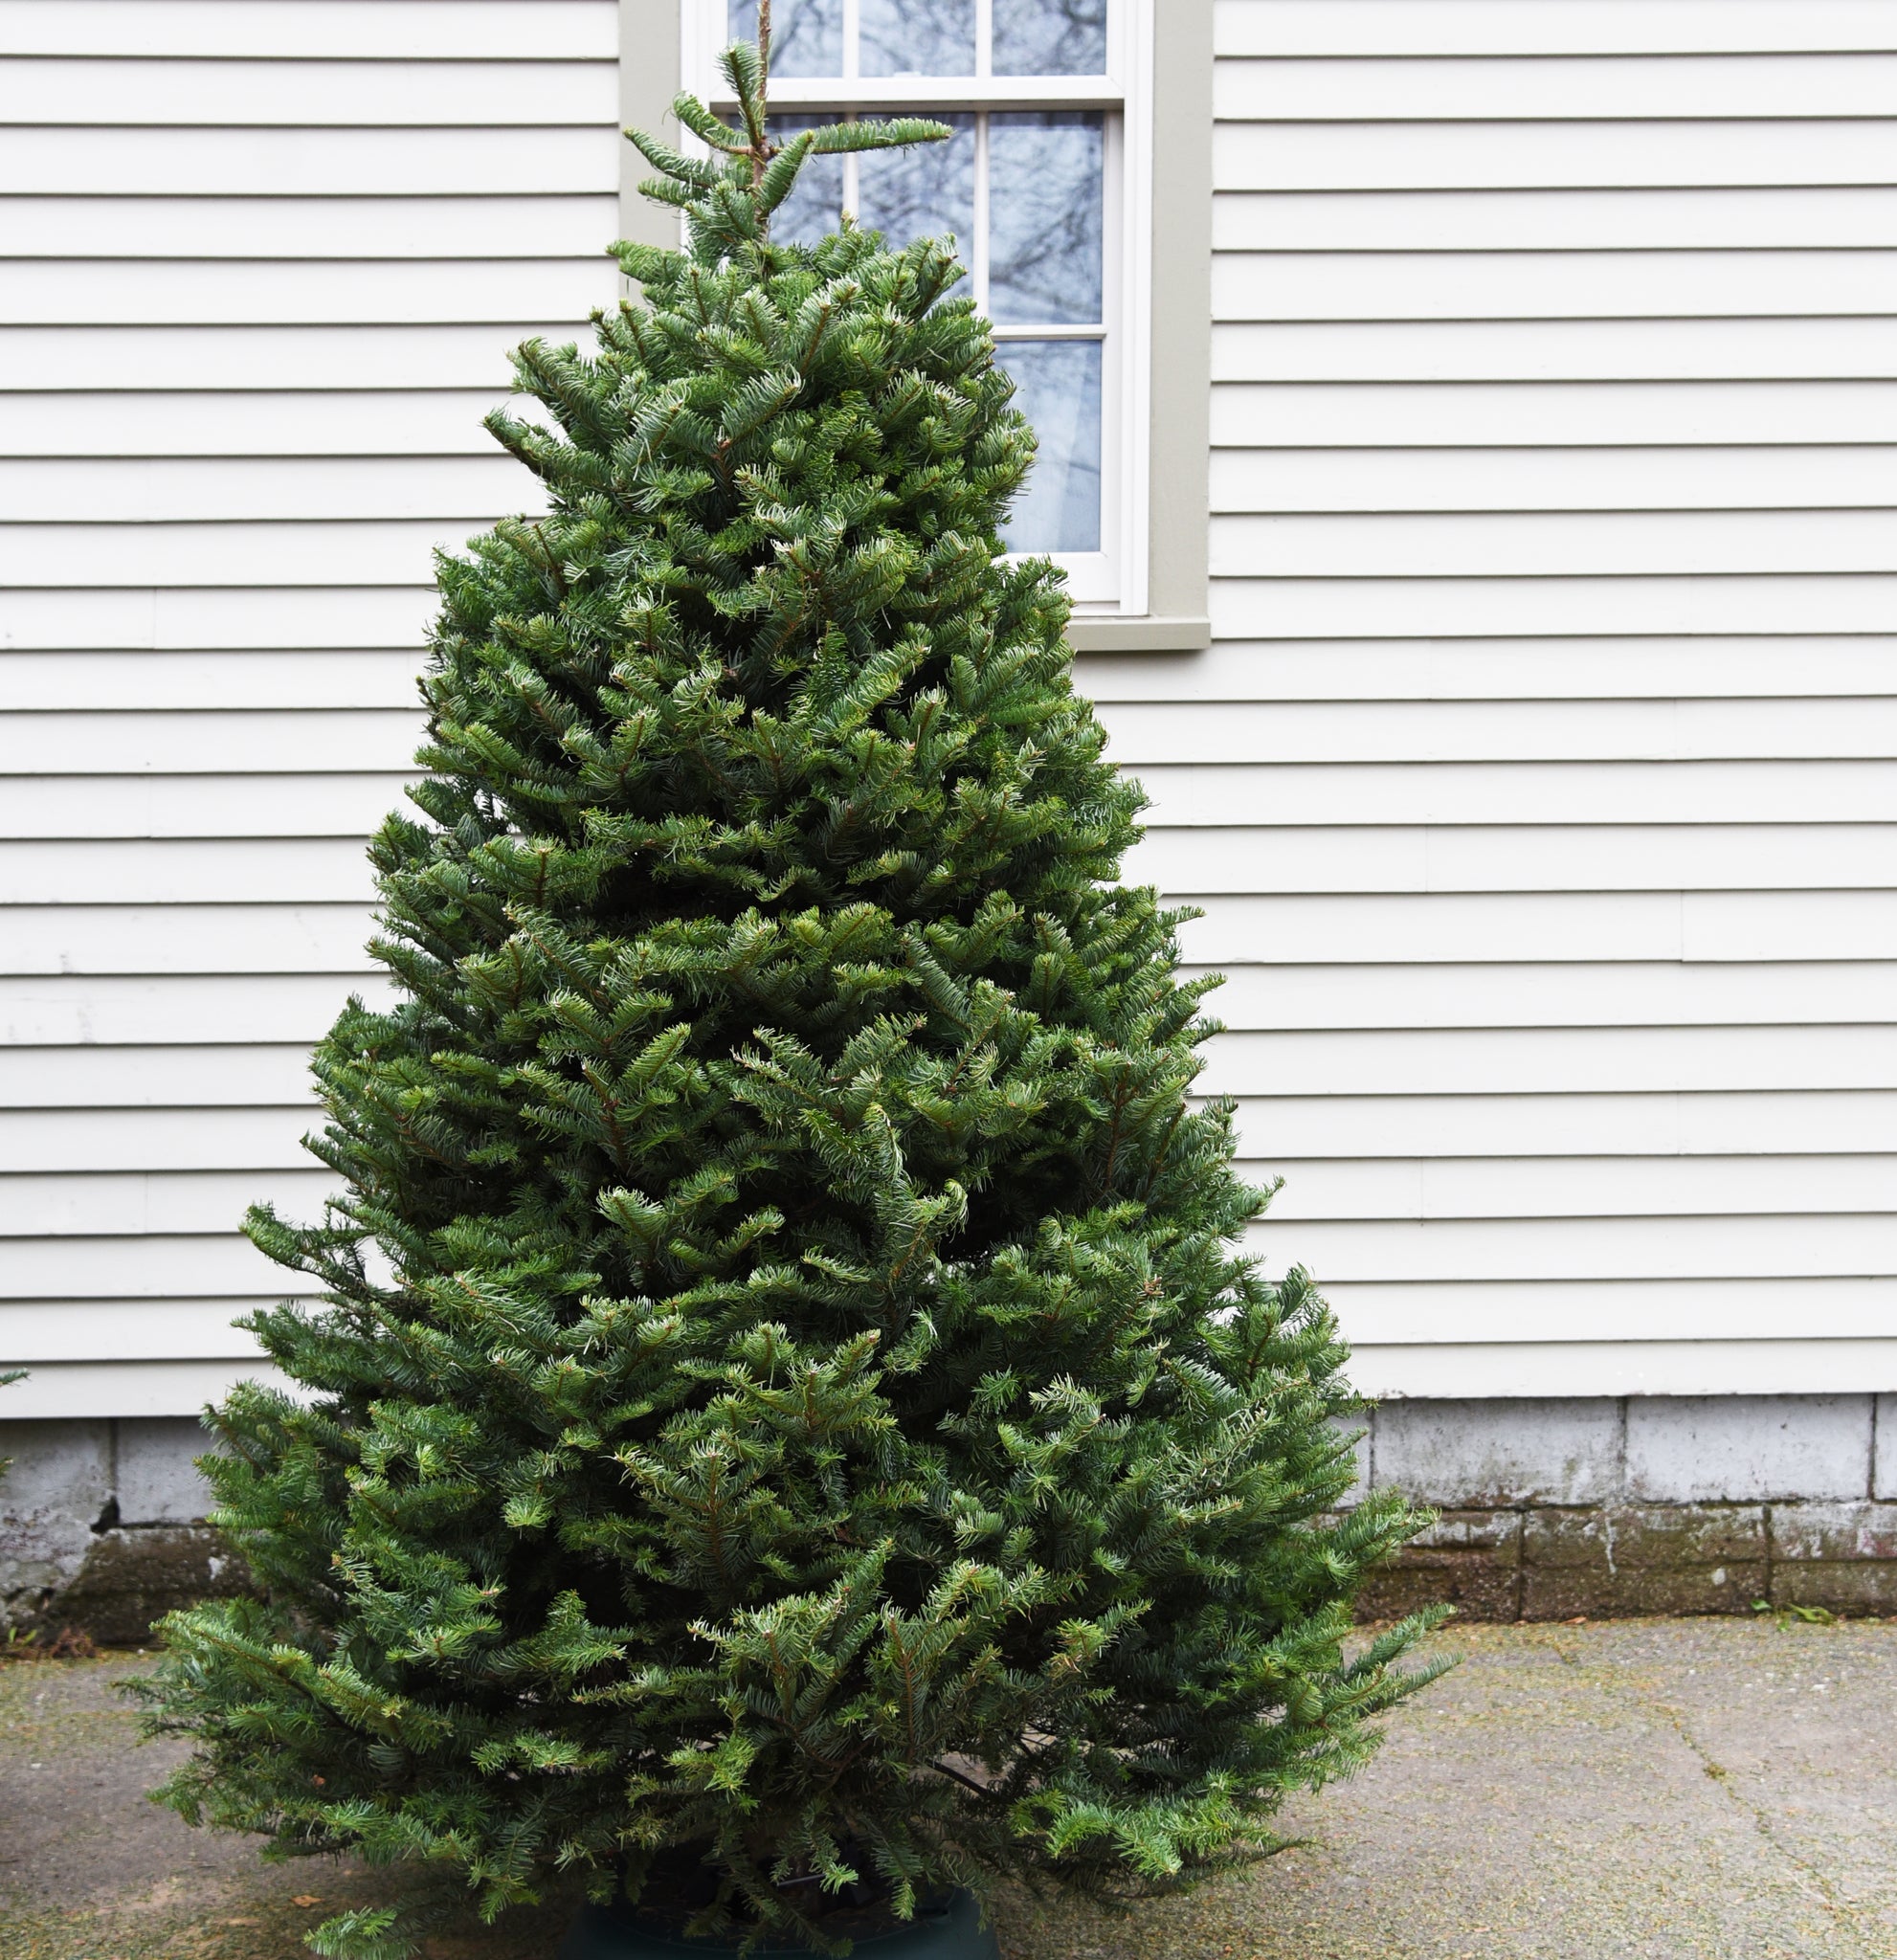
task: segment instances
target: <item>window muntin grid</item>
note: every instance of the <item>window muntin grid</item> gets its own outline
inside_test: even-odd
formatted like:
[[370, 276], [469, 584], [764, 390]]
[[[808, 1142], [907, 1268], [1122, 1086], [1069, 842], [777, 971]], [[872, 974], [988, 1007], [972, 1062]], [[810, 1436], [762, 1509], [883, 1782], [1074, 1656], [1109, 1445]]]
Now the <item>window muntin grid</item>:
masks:
[[[995, 323], [999, 356], [1038, 435], [1038, 463], [1003, 534], [1012, 550], [1052, 553], [1065, 565], [1078, 601], [1127, 603], [1122, 548], [1130, 529], [1122, 463], [1127, 397], [1121, 264], [1123, 93], [1114, 78], [1107, 0], [773, 0], [773, 124], [785, 132], [849, 113], [922, 112], [950, 123], [951, 140], [911, 150], [814, 160], [776, 224], [781, 236], [815, 238], [847, 210], [898, 244], [922, 234], [952, 234], [971, 271], [974, 301]], [[755, 33], [756, 0], [703, 0], [701, 59], [728, 38]]]

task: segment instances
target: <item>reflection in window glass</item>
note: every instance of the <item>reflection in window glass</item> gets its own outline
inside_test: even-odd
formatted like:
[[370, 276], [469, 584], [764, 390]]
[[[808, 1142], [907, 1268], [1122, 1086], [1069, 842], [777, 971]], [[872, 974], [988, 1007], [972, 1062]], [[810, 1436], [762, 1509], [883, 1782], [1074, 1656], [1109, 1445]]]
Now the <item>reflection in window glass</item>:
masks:
[[993, 71], [998, 75], [1058, 74], [1062, 75], [1104, 74], [1105, 67], [1106, 40], [1105, 25], [1106, 0], [993, 0]]
[[[782, 77], [834, 77], [842, 74], [842, 0], [773, 0], [770, 72]], [[756, 39], [758, 16], [757, 0], [728, 0], [727, 29], [730, 41]]]
[[1098, 112], [1032, 112], [993, 115], [990, 120], [990, 313], [997, 323], [1026, 324], [1092, 323], [1103, 319], [1104, 120]]
[[1102, 345], [1096, 341], [1003, 342], [997, 348], [997, 362], [1016, 383], [1015, 404], [1033, 424], [1038, 442], [1037, 458], [1001, 535], [1008, 550], [1019, 552], [1095, 552], [1101, 548], [1102, 470]]
[[975, 0], [860, 0], [859, 30], [859, 70], [865, 76], [882, 77], [915, 75], [973, 75], [975, 64]]
[[974, 218], [974, 150], [972, 115], [950, 115], [938, 118], [956, 131], [948, 141], [919, 145], [905, 149], [862, 152], [859, 161], [858, 219], [865, 227], [882, 231], [890, 249], [900, 249], [918, 236], [954, 235], [965, 262], [971, 254]]
[[[838, 225], [844, 191], [844, 159], [840, 154], [807, 157], [788, 196], [770, 219], [770, 235], [776, 242], [815, 245]], [[832, 119], [819, 116], [772, 116], [767, 123], [773, 141], [783, 144], [806, 128], [826, 126]]]

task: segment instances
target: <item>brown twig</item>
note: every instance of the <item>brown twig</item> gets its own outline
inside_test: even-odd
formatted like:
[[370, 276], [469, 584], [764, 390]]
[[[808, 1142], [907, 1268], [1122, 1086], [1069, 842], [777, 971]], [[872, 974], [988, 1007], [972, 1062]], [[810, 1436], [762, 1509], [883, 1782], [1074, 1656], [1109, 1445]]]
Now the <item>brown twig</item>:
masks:
[[767, 121], [769, 78], [771, 33], [771, 0], [759, 0], [757, 45], [759, 60], [759, 138], [752, 150], [752, 181], [754, 187], [761, 181], [769, 155]]

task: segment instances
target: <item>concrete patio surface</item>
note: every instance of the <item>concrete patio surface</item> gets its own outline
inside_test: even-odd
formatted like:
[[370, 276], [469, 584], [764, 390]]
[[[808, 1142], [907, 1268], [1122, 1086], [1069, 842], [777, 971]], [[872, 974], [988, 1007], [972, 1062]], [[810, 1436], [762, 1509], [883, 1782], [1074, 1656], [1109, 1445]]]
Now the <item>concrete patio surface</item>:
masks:
[[[1696, 1619], [1454, 1629], [1440, 1638], [1463, 1662], [1392, 1724], [1389, 1744], [1366, 1773], [1287, 1812], [1287, 1828], [1308, 1840], [1243, 1876], [1121, 1920], [1008, 1896], [998, 1909], [1007, 1960], [1407, 1960], [1421, 1956], [1763, 1960], [1802, 1955], [1897, 1959], [1897, 1622], [1797, 1623]], [[33, 1662], [0, 1666], [0, 1952], [9, 1960], [294, 1960], [304, 1928], [342, 1905], [387, 1895], [390, 1878], [330, 1863], [262, 1866], [250, 1844], [196, 1835], [143, 1800], [169, 1751], [130, 1747], [135, 1723], [113, 1691], [140, 1663], [121, 1656], [100, 1662]], [[563, 1915], [551, 1908], [495, 1932], [433, 1945], [434, 1960], [549, 1960]]]

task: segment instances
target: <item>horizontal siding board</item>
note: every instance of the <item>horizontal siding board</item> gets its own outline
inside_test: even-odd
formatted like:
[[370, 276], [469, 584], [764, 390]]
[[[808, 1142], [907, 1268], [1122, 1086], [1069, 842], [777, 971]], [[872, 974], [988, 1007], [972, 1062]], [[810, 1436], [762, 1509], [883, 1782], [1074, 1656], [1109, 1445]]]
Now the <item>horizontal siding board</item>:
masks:
[[33, 713], [29, 724], [0, 715], [0, 749], [19, 774], [120, 776], [146, 772], [191, 774], [344, 771], [402, 771], [411, 763], [424, 729], [420, 706], [402, 710], [241, 710], [139, 713], [106, 709]]
[[12, 652], [0, 665], [0, 711], [75, 711], [110, 702], [113, 711], [247, 708], [413, 709], [424, 656], [417, 649], [188, 652]]
[[[1664, 511], [1359, 513], [1275, 516], [1226, 514], [1212, 520], [1211, 562], [1214, 578], [1473, 578], [1506, 566], [1512, 579], [1539, 577], [1806, 573], [1886, 573], [1897, 569], [1897, 509], [1811, 511]], [[372, 526], [377, 562], [398, 549], [391, 527]]]
[[[1889, 322], [1883, 317], [1794, 318], [1727, 319], [1456, 320], [1239, 323], [1216, 328], [1222, 374], [1229, 380], [1272, 383], [1424, 383], [1643, 382], [1887, 380], [1897, 369]], [[1742, 421], [1725, 447], [1739, 448], [1747, 441]], [[1701, 439], [1711, 450], [1716, 431], [1703, 422]], [[1226, 443], [1224, 430], [1215, 421], [1214, 443]]]
[[78, 394], [52, 390], [11, 396], [0, 418], [0, 454], [22, 457], [260, 457], [494, 456], [495, 440], [480, 424], [484, 413], [511, 399], [503, 375], [507, 337], [496, 332], [483, 368], [494, 379], [488, 387], [377, 391], [374, 388], [330, 390], [319, 386], [302, 392], [244, 391], [241, 384], [228, 392], [146, 393], [131, 401], [110, 391]]
[[1220, 446], [1365, 448], [1575, 447], [1897, 442], [1897, 383], [1878, 380], [1649, 382], [1286, 383], [1258, 382], [1235, 363], [1247, 345], [1243, 329], [1214, 331], [1215, 397], [1213, 422]]
[[154, 840], [0, 841], [0, 904], [42, 906], [129, 903], [372, 902], [373, 876], [359, 836], [331, 838], [276, 838]]
[[[1860, 249], [1845, 251], [1699, 250], [1695, 251], [1488, 252], [1224, 252], [1214, 258], [1213, 318], [1224, 322], [1644, 319], [1791, 316], [1863, 316], [1886, 319], [1897, 311], [1897, 253]], [[490, 277], [498, 304], [516, 288]], [[161, 284], [158, 306], [175, 304]]]
[[34, 185], [56, 182], [71, 193], [92, 195], [334, 196], [477, 194], [541, 195], [595, 192], [615, 180], [622, 138], [608, 126], [375, 129], [272, 128], [136, 128], [115, 132], [109, 144], [88, 129], [0, 127], [0, 180]]
[[1886, 1090], [1819, 1091], [1411, 1097], [1260, 1097], [1240, 1100], [1238, 1115], [1244, 1156], [1263, 1162], [1303, 1158], [1357, 1159], [1396, 1156], [1566, 1158], [1571, 1156], [1734, 1155], [1829, 1155], [1897, 1152], [1897, 1095]]
[[[1800, 508], [1888, 510], [1897, 497], [1897, 445], [1615, 447], [1558, 451], [1513, 448], [1417, 450], [1217, 449], [1212, 457], [1211, 501], [1215, 513], [1618, 512], [1690, 511], [1702, 514], [1747, 509], [1780, 513]], [[8, 473], [0, 468], [0, 499], [7, 495]], [[394, 486], [381, 493], [387, 502], [399, 493]], [[410, 514], [377, 509], [364, 515]], [[22, 472], [20, 496], [31, 494]]]
[[1182, 926], [1179, 941], [1188, 960], [1216, 967], [1229, 962], [1303, 964], [1318, 947], [1329, 962], [1503, 962], [1518, 964], [1573, 960], [1780, 960], [1791, 950], [1808, 959], [1883, 960], [1897, 957], [1897, 893], [1794, 890], [1765, 892], [1376, 895], [1306, 895], [1209, 898], [1202, 917]]
[[44, 523], [398, 520], [481, 526], [502, 512], [540, 512], [547, 504], [541, 481], [497, 448], [494, 456], [439, 457], [43, 458], [0, 460], [0, 523]]
[[354, 974], [368, 968], [365, 947], [374, 928], [371, 914], [366, 905], [160, 905], [23, 907], [13, 912], [0, 955], [0, 975], [270, 972]]
[[302, 1171], [233, 1170], [209, 1172], [147, 1171], [74, 1174], [29, 1173], [0, 1176], [0, 1237], [133, 1236], [153, 1232], [186, 1235], [230, 1232], [251, 1204], [269, 1203], [289, 1218], [316, 1218], [339, 1181], [325, 1168]]
[[273, 1365], [260, 1356], [252, 1362], [234, 1359], [175, 1359], [73, 1361], [36, 1364], [33, 1368], [33, 1406], [41, 1418], [116, 1418], [165, 1415], [198, 1416], [208, 1403], [221, 1401], [237, 1382], [251, 1379], [282, 1386], [283, 1379]]
[[[1208, 1096], [1403, 1096], [1707, 1093], [1789, 1090], [1897, 1090], [1897, 1026], [1843, 1025], [1827, 1027], [1408, 1030], [1228, 1033], [1214, 1039], [1197, 1088]], [[0, 1084], [7, 1080], [4, 1057], [0, 1057]]]
[[[616, 301], [619, 277], [601, 256], [567, 258], [492, 258], [411, 262], [376, 259], [354, 262], [214, 259], [201, 262], [151, 261], [140, 265], [137, 280], [139, 312], [157, 324], [273, 323], [288, 316], [312, 324], [516, 323], [548, 315], [584, 321], [591, 310]], [[123, 305], [127, 273], [122, 264], [28, 259], [12, 265], [0, 304], [0, 320], [18, 324], [89, 323], [111, 318]]]
[[234, 1233], [183, 1236], [154, 1233], [131, 1240], [125, 1237], [10, 1239], [0, 1261], [0, 1299], [103, 1299], [162, 1301], [184, 1293], [246, 1301], [267, 1293], [289, 1297], [316, 1292], [316, 1281], [276, 1267], [245, 1238]]
[[383, 648], [406, 643], [419, 647], [440, 604], [432, 584], [396, 588], [128, 588], [0, 589], [0, 647], [34, 650], [190, 649], [211, 652], [229, 650]]
[[[1850, 1278], [1897, 1276], [1897, 1214], [1868, 1216], [1568, 1219], [1554, 1232], [1527, 1220], [1354, 1221], [1342, 1225], [1304, 1222], [1260, 1228], [1250, 1240], [1272, 1263], [1296, 1262], [1341, 1289], [1355, 1281], [1391, 1283], [1614, 1281], [1634, 1272], [1648, 1280]], [[1437, 1321], [1438, 1338], [1494, 1338], [1501, 1328], [1462, 1329], [1451, 1312]], [[1876, 1331], [1887, 1331], [1897, 1298], [1897, 1279], [1880, 1300], [1886, 1317]], [[1551, 1335], [1570, 1331], [1573, 1321], [1549, 1325]], [[1733, 1331], [1772, 1332], [1767, 1326]], [[1775, 1321], [1783, 1326], [1783, 1302]]]
[[[1888, 185], [1897, 122], [1886, 120], [1731, 120], [1568, 122], [1219, 123], [1213, 134], [1215, 185], [1225, 190], [1691, 188], [1727, 186]], [[408, 181], [422, 166], [413, 162], [397, 182], [402, 189], [435, 189], [437, 184]], [[535, 182], [515, 189], [567, 188]]]
[[314, 1100], [305, 1043], [142, 1046], [138, 1047], [0, 1048], [0, 1107], [14, 1111], [30, 1109], [174, 1107], [181, 1109], [259, 1104], [285, 1107]]
[[[1692, 1341], [1712, 1325], [1729, 1340], [1797, 1351], [1786, 1332], [1785, 1278], [1757, 1279], [1743, 1276], [1655, 1278], [1631, 1284], [1607, 1278], [1411, 1282], [1338, 1281], [1328, 1290], [1354, 1348], [1414, 1344], [1453, 1350], [1463, 1344], [1514, 1342], [1529, 1353], [1583, 1328], [1595, 1344], [1623, 1343], [1637, 1351], [1668, 1341]], [[1801, 1275], [1799, 1301], [1828, 1331], [1815, 1343], [1888, 1341], [1897, 1285], [1888, 1276]], [[1683, 1385], [1643, 1392], [1695, 1392]], [[1588, 1392], [1555, 1387], [1542, 1392], [1559, 1394]]]
[[1215, 45], [1220, 56], [1561, 56], [1686, 55], [1703, 53], [1888, 52], [1897, 48], [1897, 27], [1887, 0], [1215, 0]]
[[[1760, 887], [1869, 889], [1897, 886], [1897, 826], [1734, 825], [1400, 829], [1369, 827], [1273, 829], [1263, 811], [1258, 826], [1151, 831], [1127, 860], [1127, 876], [1175, 894], [1299, 893], [1756, 890]], [[140, 868], [149, 866], [150, 897], [209, 892], [223, 846], [208, 846], [188, 856], [175, 846], [152, 846], [149, 852], [76, 844], [52, 857], [69, 866], [73, 899], [136, 897]], [[283, 890], [301, 897], [331, 897], [301, 879], [339, 884], [348, 876], [340, 862], [286, 854]], [[14, 881], [43, 874], [16, 868], [0, 846], [0, 891], [34, 888]], [[232, 864], [232, 897], [262, 895], [261, 873], [247, 882], [241, 858]], [[43, 888], [50, 899], [58, 891], [56, 871]], [[35, 860], [45, 847], [27, 847]]]
[[[1889, 757], [1897, 746], [1897, 696], [1792, 700], [1738, 699], [1437, 702], [1117, 702], [1103, 710], [1117, 763], [1137, 768], [1149, 764], [1371, 762], [1465, 762], [1692, 760]], [[220, 719], [231, 736], [254, 726], [260, 742], [269, 740], [270, 717], [234, 714]], [[49, 754], [67, 718], [42, 717]], [[65, 724], [78, 732], [81, 717]]]
[[1823, 759], [1804, 761], [1694, 762], [1674, 758], [1646, 762], [1454, 762], [1306, 765], [1142, 766], [1139, 773], [1165, 824], [1230, 822], [1237, 811], [1270, 808], [1281, 824], [1600, 822], [1886, 821], [1897, 815], [1897, 761]]
[[[617, 61], [609, 56], [580, 60], [535, 57], [518, 61], [410, 58], [397, 64], [376, 60], [117, 56], [112, 58], [0, 55], [0, 100], [14, 105], [8, 123], [108, 127], [116, 131], [157, 125], [247, 128], [270, 125], [324, 129], [382, 126], [615, 125], [617, 119]], [[1874, 98], [1878, 86], [1872, 71], [1851, 85]]]
[[[1889, 1016], [1897, 1000], [1897, 965], [1875, 961], [1779, 961], [1735, 964], [1573, 962], [1536, 965], [1401, 964], [1335, 965], [1316, 947], [1307, 965], [1256, 966], [1229, 963], [1209, 1011], [1231, 1030], [1674, 1028], [1715, 1025], [1758, 1029], [1878, 1021]], [[192, 1036], [186, 1022], [175, 1038], [212, 1038], [212, 1034]]]
[[1897, 114], [1897, 56], [1889, 53], [1777, 53], [1768, 57], [1721, 51], [1697, 56], [1598, 56], [1585, 60], [1445, 56], [1429, 60], [1359, 55], [1347, 57], [1229, 57], [1216, 63], [1215, 116], [1227, 122], [1537, 122], [1705, 119], [1888, 118]]
[[68, 1109], [11, 1114], [0, 1125], [0, 1173], [145, 1171], [156, 1164], [175, 1171], [200, 1169], [260, 1172], [280, 1169], [306, 1170], [312, 1161], [301, 1139], [318, 1127], [318, 1111], [302, 1103], [279, 1108], [249, 1107], [126, 1108]]
[[1897, 246], [1897, 187], [1827, 185], [1790, 188], [1428, 191], [1222, 191], [1214, 200], [1214, 243], [1220, 251], [1598, 251], [1602, 250]]
[[0, 979], [0, 1043], [21, 1047], [184, 1043], [311, 1043], [333, 1023], [349, 993], [358, 994], [380, 1006], [391, 998], [380, 975], [226, 973], [163, 976], [55, 975]]
[[158, 525], [43, 524], [0, 530], [0, 576], [17, 586], [61, 587], [90, 583], [97, 587], [177, 586], [240, 588], [413, 586], [432, 579], [435, 550], [460, 551], [471, 532], [465, 523], [329, 522], [263, 523], [185, 523]]
[[310, 774], [287, 772], [248, 775], [0, 777], [0, 831], [15, 838], [233, 837], [368, 835], [389, 812], [404, 805], [403, 790], [414, 772]]
[[241, 1359], [258, 1353], [255, 1337], [232, 1325], [236, 1314], [274, 1304], [274, 1299], [213, 1298], [156, 1301], [136, 1298], [41, 1303], [10, 1299], [0, 1305], [0, 1350], [11, 1364], [35, 1364], [35, 1379], [43, 1380], [42, 1367], [46, 1362], [163, 1360], [175, 1357]]
[[[273, 198], [255, 196], [141, 197], [133, 213], [123, 197], [14, 194], [0, 200], [0, 256], [16, 259], [111, 256], [117, 261], [297, 258], [353, 261], [388, 258], [424, 263], [445, 259], [578, 257], [599, 253], [618, 235], [617, 199], [610, 194], [577, 191], [552, 196], [468, 195]], [[142, 327], [124, 334], [128, 346]], [[176, 340], [167, 349], [175, 361]]]
[[271, 0], [266, 8], [237, 0], [69, 0], [49, 8], [42, 0], [0, 0], [0, 46], [11, 53], [51, 56], [316, 59], [353, 56], [403, 62], [451, 56], [458, 59], [613, 59], [617, 54], [618, 21], [615, 0], [534, 0], [530, 7], [481, 0]]
[[[1888, 1214], [1897, 1198], [1897, 1156], [1866, 1154], [1812, 1156], [1477, 1158], [1246, 1163], [1245, 1174], [1284, 1179], [1266, 1214], [1271, 1230], [1301, 1221], [1499, 1219], [1529, 1221], [1618, 1217], [1719, 1219], [1749, 1215], [1819, 1216]], [[48, 1193], [49, 1210], [66, 1215], [89, 1181], [62, 1179]], [[198, 1184], [212, 1188], [212, 1180], [179, 1180], [182, 1203], [194, 1203]], [[0, 1214], [8, 1201], [7, 1186], [0, 1182]]]
[[[1874, 698], [1897, 684], [1897, 640], [1885, 636], [1752, 635], [1606, 639], [1560, 637], [1464, 641], [1219, 642], [1191, 661], [1157, 669], [1149, 657], [1088, 657], [1079, 663], [1080, 685], [1097, 702], [1484, 701], [1862, 696]], [[9, 705], [7, 672], [0, 668], [0, 705]], [[1295, 814], [1278, 810], [1273, 820], [1287, 821]], [[14, 682], [21, 694], [34, 682]]]
[[1359, 579], [1218, 578], [1208, 592], [1213, 633], [1216, 637], [1419, 637], [1516, 636], [1542, 629], [1569, 635], [1727, 635], [1744, 632], [1886, 634], [1897, 630], [1897, 581], [1885, 574], [1677, 575], [1497, 576], [1401, 578], [1391, 574]]
[[1856, 1390], [1870, 1381], [1897, 1379], [1897, 1338], [1837, 1338], [1807, 1332], [1797, 1336], [1753, 1340], [1697, 1339], [1514, 1341], [1424, 1345], [1357, 1343], [1350, 1374], [1357, 1391], [1368, 1397], [1498, 1397], [1828, 1393]]

